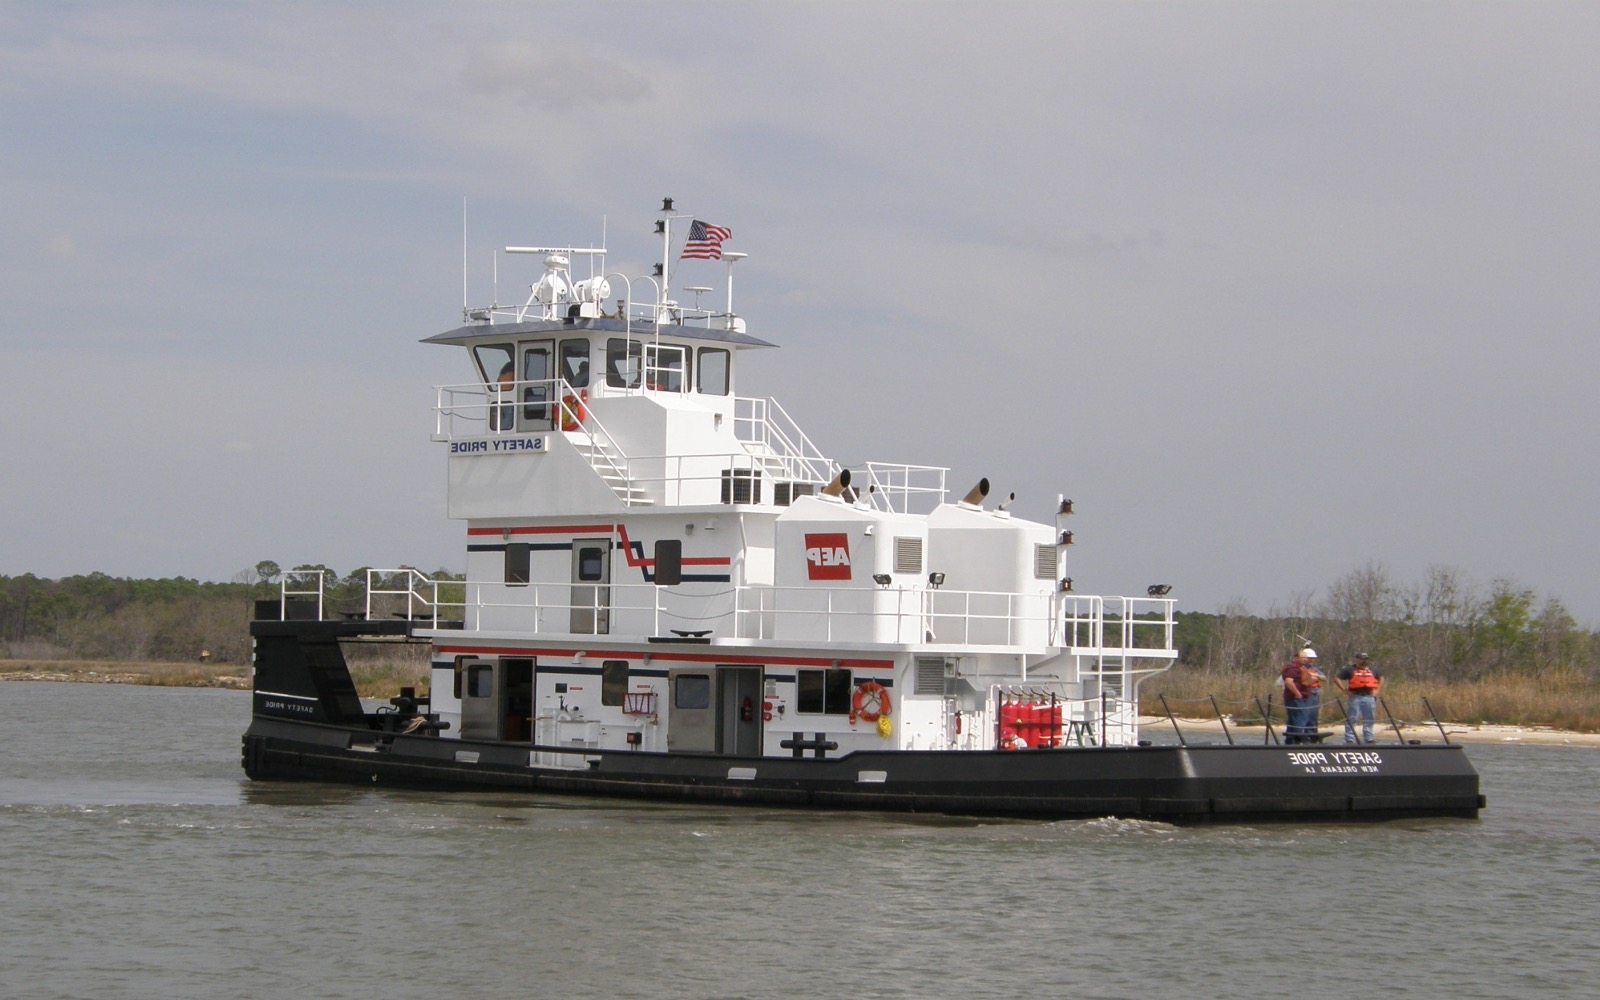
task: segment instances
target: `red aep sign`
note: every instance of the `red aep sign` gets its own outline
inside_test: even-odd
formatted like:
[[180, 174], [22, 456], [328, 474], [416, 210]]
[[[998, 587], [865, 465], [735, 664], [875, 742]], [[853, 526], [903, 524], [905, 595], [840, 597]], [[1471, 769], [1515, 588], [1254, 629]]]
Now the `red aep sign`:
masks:
[[805, 552], [809, 580], [848, 580], [852, 579], [848, 535], [844, 533], [806, 533], [805, 538], [806, 547]]

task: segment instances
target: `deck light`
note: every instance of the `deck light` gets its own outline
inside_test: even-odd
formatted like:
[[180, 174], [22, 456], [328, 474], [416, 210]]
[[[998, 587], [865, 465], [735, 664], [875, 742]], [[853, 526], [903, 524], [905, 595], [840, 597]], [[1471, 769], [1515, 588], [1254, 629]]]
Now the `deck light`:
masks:
[[1154, 584], [1147, 587], [1147, 595], [1151, 597], [1159, 597], [1167, 595], [1171, 591], [1171, 586], [1166, 584]]
[[938, 589], [945, 583], [945, 573], [941, 572], [930, 572], [928, 576], [928, 583], [931, 589]]
[[882, 587], [886, 588], [892, 584], [892, 576], [889, 574], [873, 574], [873, 580]]

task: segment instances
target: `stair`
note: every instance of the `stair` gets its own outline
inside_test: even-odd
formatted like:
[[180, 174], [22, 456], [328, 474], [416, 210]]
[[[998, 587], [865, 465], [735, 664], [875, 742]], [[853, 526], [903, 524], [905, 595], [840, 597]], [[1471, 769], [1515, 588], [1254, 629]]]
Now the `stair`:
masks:
[[653, 503], [642, 488], [629, 481], [620, 471], [625, 467], [626, 457], [612, 445], [589, 433], [575, 433], [570, 435], [577, 450], [624, 505], [629, 507], [646, 506]]

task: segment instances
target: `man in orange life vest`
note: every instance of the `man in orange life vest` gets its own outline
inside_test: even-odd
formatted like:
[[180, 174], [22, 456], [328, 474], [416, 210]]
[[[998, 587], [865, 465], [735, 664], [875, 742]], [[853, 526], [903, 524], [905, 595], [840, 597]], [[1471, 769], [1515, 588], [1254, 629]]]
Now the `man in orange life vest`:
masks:
[[1316, 742], [1319, 711], [1320, 688], [1324, 675], [1315, 667], [1316, 651], [1307, 645], [1280, 671], [1284, 687], [1284, 703], [1287, 714], [1284, 743], [1289, 744]]
[[1357, 652], [1354, 664], [1344, 667], [1336, 677], [1339, 686], [1348, 693], [1348, 706], [1344, 732], [1344, 743], [1356, 743], [1355, 727], [1358, 720], [1362, 723], [1362, 743], [1374, 743], [1374, 729], [1377, 694], [1383, 682], [1382, 674], [1368, 665], [1368, 654]]

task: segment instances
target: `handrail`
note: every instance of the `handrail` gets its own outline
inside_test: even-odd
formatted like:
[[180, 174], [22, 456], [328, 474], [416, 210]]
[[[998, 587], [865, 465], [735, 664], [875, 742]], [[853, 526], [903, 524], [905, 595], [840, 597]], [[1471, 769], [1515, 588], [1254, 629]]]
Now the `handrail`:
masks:
[[[832, 463], [810, 440], [776, 400], [766, 397], [735, 397], [734, 431], [736, 437], [748, 447], [759, 446], [763, 451], [751, 453], [777, 460], [785, 470], [785, 475], [793, 479], [825, 483], [832, 478]], [[774, 420], [774, 414], [781, 416], [788, 428]], [[790, 429], [799, 440], [798, 444], [789, 433]]]
[[[436, 580], [410, 566], [391, 569], [369, 568], [366, 572], [366, 591], [364, 615], [367, 620], [373, 620], [373, 597], [402, 596], [406, 599], [404, 617], [410, 621], [426, 620], [432, 627], [439, 627], [441, 610], [448, 606], [441, 602], [439, 592], [440, 584], [457, 582], [448, 580]], [[397, 586], [383, 586], [391, 580], [399, 580]], [[419, 617], [417, 613], [420, 608], [425, 613]]]
[[[571, 610], [608, 611], [613, 624], [635, 616], [628, 633], [659, 634], [672, 627], [705, 628], [735, 639], [772, 640], [781, 618], [793, 623], [815, 621], [822, 641], [859, 633], [861, 621], [884, 622], [873, 629], [882, 641], [987, 646], [1026, 646], [1046, 643], [1046, 624], [1055, 618], [1048, 595], [993, 591], [932, 590], [919, 587], [866, 588], [776, 587], [769, 585], [703, 584], [666, 589], [649, 583], [611, 583], [605, 588], [608, 600], [601, 604], [598, 588], [587, 589], [588, 600], [572, 604], [573, 585], [565, 582], [509, 587], [499, 580], [473, 581], [435, 580], [413, 569], [369, 570], [366, 615], [374, 614], [372, 597], [388, 594], [407, 598], [406, 617], [430, 619], [437, 628], [444, 607], [460, 607], [463, 628], [475, 632], [504, 612], [533, 610], [533, 615], [516, 614], [517, 628], [570, 635]], [[1097, 646], [1081, 640], [1066, 649], [1071, 655], [1100, 659], [1086, 666], [1091, 673], [1137, 675], [1159, 672], [1165, 666], [1135, 666], [1135, 660], [1168, 661], [1177, 655], [1175, 648], [1151, 646]], [[445, 582], [463, 587], [462, 602], [441, 603], [438, 587]], [[1141, 622], [1154, 628], [1165, 622]], [[402, 580], [385, 587], [398, 574]]]
[[[292, 598], [315, 596], [317, 609], [317, 620], [324, 618], [324, 580], [328, 571], [324, 569], [284, 570], [280, 579], [280, 616], [287, 617], [283, 610]], [[314, 589], [291, 589], [291, 577], [303, 581], [315, 577], [316, 585]], [[302, 581], [301, 586], [306, 586]]]

